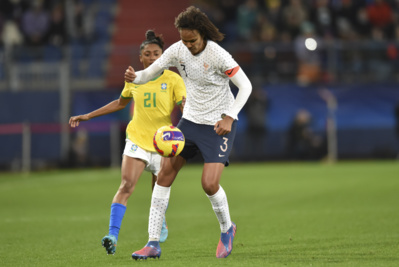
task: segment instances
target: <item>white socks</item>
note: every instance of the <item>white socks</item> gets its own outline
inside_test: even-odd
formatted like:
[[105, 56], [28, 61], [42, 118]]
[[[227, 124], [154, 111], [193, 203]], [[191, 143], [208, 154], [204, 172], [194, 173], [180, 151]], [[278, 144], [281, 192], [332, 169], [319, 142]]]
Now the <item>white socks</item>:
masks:
[[149, 241], [159, 241], [164, 217], [168, 205], [171, 187], [166, 187], [160, 186], [156, 183], [153, 190], [151, 204], [149, 219], [149, 225], [148, 229], [149, 235]]
[[222, 233], [226, 233], [231, 226], [232, 225], [230, 216], [228, 203], [226, 194], [221, 185], [217, 193], [211, 196], [207, 195], [209, 199], [210, 200], [214, 211], [220, 224], [221, 231]]

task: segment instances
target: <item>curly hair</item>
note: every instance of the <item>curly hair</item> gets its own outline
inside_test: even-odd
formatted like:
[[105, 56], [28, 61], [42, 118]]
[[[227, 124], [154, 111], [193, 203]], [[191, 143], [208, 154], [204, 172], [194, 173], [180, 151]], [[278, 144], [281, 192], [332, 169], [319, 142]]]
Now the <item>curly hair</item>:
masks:
[[154, 31], [152, 30], [147, 30], [146, 35], [145, 33], [146, 39], [147, 40], [144, 40], [140, 46], [140, 52], [143, 50], [146, 45], [151, 44], [157, 44], [161, 49], [163, 53], [163, 49], [164, 43], [162, 35], [156, 35]]
[[209, 19], [206, 14], [199, 9], [194, 6], [189, 6], [186, 10], [182, 12], [176, 17], [175, 22], [175, 26], [178, 30], [183, 29], [197, 30], [200, 34], [205, 40], [220, 41], [224, 40], [224, 35], [219, 30]]

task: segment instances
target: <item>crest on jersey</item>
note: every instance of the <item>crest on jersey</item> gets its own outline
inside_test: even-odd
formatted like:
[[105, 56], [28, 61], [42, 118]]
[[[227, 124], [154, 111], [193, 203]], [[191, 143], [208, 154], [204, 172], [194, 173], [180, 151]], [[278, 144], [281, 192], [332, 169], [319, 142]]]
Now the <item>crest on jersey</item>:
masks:
[[138, 146], [136, 144], [132, 144], [131, 148], [129, 149], [133, 152], [135, 152], [137, 150]]
[[167, 87], [167, 83], [162, 83], [161, 85], [161, 89], [162, 91], [166, 91]]
[[209, 64], [208, 64], [204, 62], [204, 67], [206, 72], [207, 71], [209, 67]]

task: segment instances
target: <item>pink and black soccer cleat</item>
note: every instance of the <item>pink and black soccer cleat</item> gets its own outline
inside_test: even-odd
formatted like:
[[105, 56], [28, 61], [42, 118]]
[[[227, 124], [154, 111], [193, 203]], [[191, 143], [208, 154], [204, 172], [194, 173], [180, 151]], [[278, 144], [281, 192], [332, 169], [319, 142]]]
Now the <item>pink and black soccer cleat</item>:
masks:
[[149, 241], [144, 248], [138, 251], [137, 251], [132, 254], [132, 258], [136, 260], [141, 259], [146, 260], [144, 259], [151, 258], [159, 258], [161, 255], [161, 249], [158, 241]]
[[233, 242], [236, 232], [236, 224], [232, 222], [232, 225], [226, 233], [221, 233], [221, 235], [217, 248], [216, 253], [216, 257], [219, 258], [225, 258], [230, 255], [231, 252], [233, 248]]

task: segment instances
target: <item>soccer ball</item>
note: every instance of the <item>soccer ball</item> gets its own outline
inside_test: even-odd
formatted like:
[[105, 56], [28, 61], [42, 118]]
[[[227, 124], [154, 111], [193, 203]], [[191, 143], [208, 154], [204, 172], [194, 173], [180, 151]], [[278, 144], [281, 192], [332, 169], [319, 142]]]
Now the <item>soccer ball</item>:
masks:
[[183, 134], [177, 127], [171, 126], [164, 126], [159, 128], [154, 135], [153, 139], [153, 143], [154, 147], [159, 154], [164, 157], [174, 157], [178, 155], [183, 150], [185, 143], [185, 139]]

